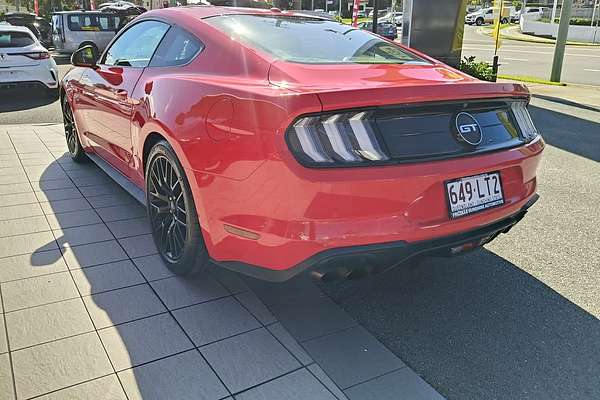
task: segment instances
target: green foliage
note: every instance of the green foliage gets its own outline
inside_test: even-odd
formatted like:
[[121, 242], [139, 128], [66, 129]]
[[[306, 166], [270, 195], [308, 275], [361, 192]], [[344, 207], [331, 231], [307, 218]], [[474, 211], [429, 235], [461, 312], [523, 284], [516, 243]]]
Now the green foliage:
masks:
[[[575, 17], [570, 19], [570, 25], [589, 26], [591, 25], [591, 19], [589, 18], [577, 18]], [[542, 18], [541, 17], [540, 22], [550, 23], [550, 18]], [[560, 18], [556, 17], [558, 18], [555, 18], [555, 23], [559, 23], [560, 22]]]
[[475, 56], [471, 56], [469, 57], [464, 57], [461, 61], [459, 67], [460, 70], [476, 78], [486, 81], [495, 81], [492, 65], [486, 62], [480, 61], [476, 61]]

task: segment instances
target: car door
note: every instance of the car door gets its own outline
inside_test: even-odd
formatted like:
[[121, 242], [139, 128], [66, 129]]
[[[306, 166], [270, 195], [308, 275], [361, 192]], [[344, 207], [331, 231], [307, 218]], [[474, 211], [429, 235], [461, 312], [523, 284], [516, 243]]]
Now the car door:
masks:
[[152, 20], [143, 20], [124, 31], [110, 46], [100, 60], [96, 68], [87, 70], [84, 80], [86, 86], [84, 95], [91, 106], [87, 110], [87, 136], [96, 153], [127, 176], [130, 176], [130, 170], [132, 166], [132, 148], [130, 124], [133, 106], [131, 95], [138, 81], [144, 70], [148, 65], [157, 47], [170, 26], [166, 23]]

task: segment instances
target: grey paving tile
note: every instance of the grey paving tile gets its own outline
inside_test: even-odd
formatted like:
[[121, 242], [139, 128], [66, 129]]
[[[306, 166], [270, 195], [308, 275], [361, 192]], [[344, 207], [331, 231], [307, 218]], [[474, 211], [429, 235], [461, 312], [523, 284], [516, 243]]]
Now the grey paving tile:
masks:
[[45, 216], [34, 216], [23, 218], [10, 220], [0, 221], [0, 237], [4, 237], [48, 231], [50, 228], [46, 220]]
[[116, 374], [112, 374], [107, 376], [99, 378], [70, 387], [36, 398], [36, 400], [127, 400]]
[[102, 172], [97, 172], [99, 173], [93, 176], [75, 177], [71, 178], [75, 185], [79, 187], [99, 185], [107, 184], [112, 183], [112, 180]]
[[307, 399], [314, 400], [336, 400], [336, 398], [329, 392], [327, 388], [323, 385], [306, 369], [301, 369], [261, 385], [235, 396], [236, 400], [265, 400], [269, 399], [286, 400], [303, 400]]
[[304, 276], [278, 285], [266, 283], [258, 283], [262, 287], [252, 288], [258, 297], [263, 301], [292, 335], [301, 343], [307, 340], [357, 325], [355, 321], [317, 288], [313, 283], [304, 279]]
[[403, 368], [403, 369], [390, 373], [370, 381], [355, 386], [345, 391], [350, 400], [443, 400], [444, 398], [409, 368]]
[[265, 328], [249, 332], [205, 346], [200, 349], [207, 360], [232, 393], [238, 392], [285, 374], [301, 366], [289, 353]]
[[267, 327], [267, 328], [279, 341], [281, 343], [299, 360], [302, 365], [307, 365], [313, 362], [312, 358], [308, 354], [301, 346], [280, 323], [276, 323]]
[[18, 398], [28, 398], [40, 395], [72, 385], [73, 385], [112, 373], [112, 368], [104, 350], [95, 332], [93, 332], [56, 341], [12, 352], [12, 357]]
[[131, 261], [127, 260], [117, 262], [99, 265], [82, 269], [76, 269], [71, 272], [80, 293], [84, 296], [102, 292], [141, 284], [145, 282], [143, 277]]
[[28, 182], [28, 179], [26, 175], [22, 174], [17, 174], [19, 175], [8, 175], [0, 176], [0, 184], [6, 184], [23, 183]]
[[260, 327], [260, 323], [232, 297], [228, 297], [173, 311], [173, 314], [196, 346], [200, 346]]
[[21, 163], [18, 157], [12, 157], [10, 158], [0, 159], [0, 166], [5, 167], [3, 168], [16, 167], [20, 167]]
[[166, 312], [165, 308], [158, 298], [147, 284], [137, 286], [119, 289], [113, 291], [100, 293], [90, 296], [82, 297], [87, 308], [96, 328], [98, 329]]
[[161, 314], [156, 316], [135, 321], [114, 327], [103, 329], [98, 332], [103, 343], [116, 370], [119, 371], [175, 354], [193, 348], [193, 344], [189, 340], [173, 318], [168, 314]]
[[20, 279], [49, 274], [68, 270], [67, 269], [59, 250], [50, 250], [52, 251], [36, 252], [36, 253], [4, 258], [0, 258], [0, 282]]
[[4, 319], [0, 314], [0, 355], [9, 351], [7, 339], [6, 335], [6, 331]]
[[83, 198], [77, 198], [79, 199], [74, 199], [58, 200], [49, 202], [39, 203], [45, 214], [53, 214], [69, 212], [82, 210], [91, 209], [91, 207], [87, 201]]
[[[16, 166], [12, 167], [4, 166], [2, 162], [0, 160], [0, 176], [10, 175], [23, 174], [25, 173], [23, 168], [20, 166]], [[2, 193], [7, 193], [5, 192], [4, 192]]]
[[90, 203], [94, 208], [98, 208], [129, 204], [136, 203], [136, 201], [133, 197], [126, 193], [118, 193], [114, 194], [109, 194], [96, 196], [86, 197]]
[[33, 192], [25, 192], [23, 193], [16, 193], [6, 194], [0, 195], [0, 203], [3, 206], [9, 206], [26, 204], [37, 203], [37, 198]]
[[0, 255], [7, 257], [16, 255], [32, 253], [41, 251], [57, 249], [58, 247], [51, 232], [47, 231], [48, 232], [42, 232], [32, 233], [24, 235], [4, 237], [0, 238]]
[[165, 265], [161, 258], [159, 254], [153, 254], [155, 255], [146, 256], [132, 259], [135, 264], [139, 269], [148, 281], [151, 281], [171, 277], [176, 275], [168, 269]]
[[87, 177], [102, 176], [103, 172], [97, 167], [93, 164], [88, 164], [90, 165], [85, 168], [80, 168], [72, 169], [68, 170], [68, 175], [72, 178], [80, 178]]
[[7, 193], [23, 193], [30, 192], [34, 191], [30, 183], [17, 183], [13, 184], [10, 184], [0, 185], [0, 192]]
[[128, 259], [128, 257], [115, 240], [89, 244], [71, 247], [71, 246], [62, 248], [63, 256], [67, 264], [70, 269], [82, 268], [96, 265]]
[[236, 295], [236, 298], [258, 319], [262, 324], [266, 325], [271, 324], [277, 321], [275, 317], [271, 312], [262, 302], [252, 291], [248, 291]]
[[68, 271], [49, 275], [39, 276], [21, 280], [2, 283], [1, 287], [5, 312], [32, 307], [68, 299], [80, 297]]
[[83, 333], [93, 331], [94, 327], [80, 298], [76, 298], [59, 302], [17, 311], [6, 313], [6, 323], [12, 351], [14, 350]]
[[117, 184], [105, 184], [101, 185], [88, 186], [80, 187], [79, 189], [83, 195], [87, 197], [103, 195], [107, 194], [120, 193], [127, 193], [121, 189]]
[[208, 274], [201, 274], [198, 276], [192, 277], [174, 277], [152, 282], [150, 283], [159, 296], [169, 309], [173, 309], [191, 305], [207, 301], [226, 296], [229, 294], [224, 287]]
[[[30, 181], [41, 181], [63, 179], [69, 179], [65, 172], [61, 169], [56, 169], [52, 169], [53, 165], [51, 165], [42, 170], [36, 170], [34, 169], [26, 172], [28, 177]], [[34, 168], [32, 167], [25, 167], [28, 168]]]
[[0, 207], [0, 220], [7, 220], [23, 218], [33, 216], [43, 215], [43, 212], [39, 204], [28, 204], [26, 205], [21, 205], [4, 207]]
[[132, 204], [131, 205], [121, 206], [115, 206], [96, 209], [101, 218], [106, 222], [136, 218], [144, 217], [147, 213], [145, 208], [140, 205]]
[[41, 191], [61, 189], [75, 188], [75, 185], [69, 179], [65, 178], [65, 179], [48, 180], [42, 181], [37, 181], [31, 182], [32, 187], [36, 191]]
[[9, 356], [7, 352], [6, 354], [0, 354], [0, 394], [3, 399], [14, 399], [15, 397], [12, 374]]
[[340, 388], [344, 389], [400, 368], [404, 368], [405, 364], [378, 341], [362, 327], [354, 327], [349, 329], [302, 343], [304, 347]]
[[64, 213], [45, 215], [52, 229], [69, 228], [78, 226], [91, 225], [103, 222], [94, 210], [90, 209], [88, 210], [75, 211]]
[[188, 400], [217, 400], [227, 396], [228, 392], [208, 365], [196, 350], [193, 350], [169, 357], [138, 367], [120, 372], [119, 377], [125, 389], [130, 400], [163, 400], [167, 399]]
[[210, 273], [214, 275], [218, 280], [224, 286], [233, 294], [244, 292], [249, 290], [249, 288], [243, 280], [240, 274], [233, 272], [221, 267], [211, 264], [211, 267], [209, 269]]
[[92, 243], [107, 241], [114, 238], [110, 231], [108, 229], [105, 224], [102, 223], [98, 224], [67, 228], [62, 228], [52, 231], [53, 234], [57, 242], [60, 246], [75, 246]]
[[325, 386], [326, 386], [331, 393], [339, 400], [348, 400], [347, 396], [342, 392], [339, 388], [323, 370], [323, 369], [315, 363], [307, 367], [310, 372]]
[[65, 189], [57, 189], [41, 191], [34, 192], [40, 202], [50, 202], [69, 199], [75, 199], [83, 197], [81, 193], [77, 189], [73, 188], [69, 188]]
[[140, 218], [108, 222], [107, 225], [116, 238], [120, 239], [126, 237], [142, 235], [152, 233], [151, 229], [150, 224], [147, 217], [142, 217]]
[[120, 239], [118, 240], [121, 245], [125, 250], [128, 255], [132, 258], [136, 257], [140, 257], [157, 253], [157, 251], [152, 235], [141, 235]]

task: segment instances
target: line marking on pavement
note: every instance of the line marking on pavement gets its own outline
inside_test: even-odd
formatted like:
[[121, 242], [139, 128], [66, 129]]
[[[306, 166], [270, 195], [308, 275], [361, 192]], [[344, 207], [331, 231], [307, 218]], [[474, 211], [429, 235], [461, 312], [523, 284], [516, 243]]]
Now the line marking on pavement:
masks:
[[529, 61], [528, 59], [516, 58], [511, 58], [507, 57], [503, 59], [507, 60], [518, 61], [523, 61], [527, 62]]
[[[504, 48], [506, 49], [502, 49], [499, 51], [506, 52], [523, 53], [534, 54], [538, 54], [553, 55], [553, 52], [538, 52], [522, 50], [512, 50], [508, 49]], [[583, 57], [587, 57], [600, 58], [600, 55], [583, 54], [565, 53], [566, 56]], [[468, 50], [489, 50], [491, 49], [487, 48], [463, 47], [463, 50], [467, 49]]]
[[584, 68], [584, 71], [595, 72], [600, 72], [600, 69], [590, 69]]

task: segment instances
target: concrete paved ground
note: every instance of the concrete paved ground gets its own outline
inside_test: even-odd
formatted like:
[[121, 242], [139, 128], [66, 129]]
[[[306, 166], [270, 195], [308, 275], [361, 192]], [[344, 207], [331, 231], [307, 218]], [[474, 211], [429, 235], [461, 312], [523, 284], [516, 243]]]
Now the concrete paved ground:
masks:
[[[499, 74], [523, 76], [530, 76], [547, 80], [550, 78], [554, 48], [553, 44], [532, 43], [503, 39], [499, 52], [500, 67]], [[562, 79], [565, 82], [600, 86], [600, 46], [590, 47], [568, 45], [565, 54]], [[463, 56], [473, 55], [483, 61], [492, 62], [494, 51], [494, 38], [479, 32], [478, 27], [466, 25], [463, 46]]]
[[443, 395], [449, 399], [600, 399], [600, 223], [600, 113], [534, 98], [530, 108], [534, 121], [548, 144], [539, 174], [540, 199], [522, 221], [509, 234], [501, 236], [482, 250], [452, 259], [431, 258], [418, 265], [410, 264], [369, 280], [322, 286], [323, 290], [353, 318], [373, 334]]
[[295, 400], [383, 400], [388, 399], [441, 400], [440, 395], [306, 279], [295, 280], [286, 285], [267, 285], [212, 267], [203, 275], [193, 278], [174, 277], [161, 262], [150, 235], [144, 209], [92, 164], [75, 164], [65, 153], [64, 135], [60, 125], [30, 126], [0, 126], [0, 399], [113, 400], [129, 399], [252, 400], [268, 399]]

